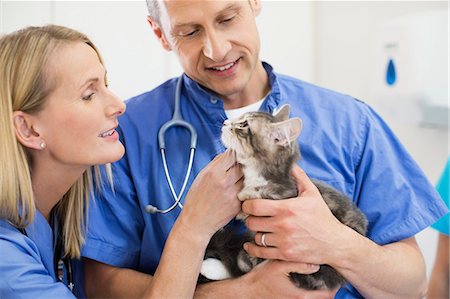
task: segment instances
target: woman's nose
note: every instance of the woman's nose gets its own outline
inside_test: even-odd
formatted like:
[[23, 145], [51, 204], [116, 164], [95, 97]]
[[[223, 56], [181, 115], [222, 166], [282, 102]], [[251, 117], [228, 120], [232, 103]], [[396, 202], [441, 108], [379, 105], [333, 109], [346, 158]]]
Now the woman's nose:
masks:
[[126, 108], [126, 106], [124, 102], [112, 92], [110, 90], [108, 95], [110, 99], [110, 103], [108, 104], [107, 111], [108, 116], [116, 116], [116, 117], [121, 115], [125, 112]]

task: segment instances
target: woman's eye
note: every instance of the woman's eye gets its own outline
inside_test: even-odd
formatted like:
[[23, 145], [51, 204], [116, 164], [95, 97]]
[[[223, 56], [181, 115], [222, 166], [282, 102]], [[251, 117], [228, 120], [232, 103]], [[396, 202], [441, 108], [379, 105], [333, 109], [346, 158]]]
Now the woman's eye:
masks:
[[86, 96], [84, 96], [83, 95], [82, 100], [87, 101], [88, 101], [92, 100], [92, 96], [93, 97], [95, 93], [91, 93]]

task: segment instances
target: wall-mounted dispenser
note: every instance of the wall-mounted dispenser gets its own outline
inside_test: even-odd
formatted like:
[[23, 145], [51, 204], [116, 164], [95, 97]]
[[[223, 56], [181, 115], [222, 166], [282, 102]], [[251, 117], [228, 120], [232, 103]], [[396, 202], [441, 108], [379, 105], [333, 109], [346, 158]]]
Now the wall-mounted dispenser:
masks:
[[423, 125], [448, 126], [449, 100], [449, 91], [448, 64], [449, 60], [448, 43], [449, 36], [448, 27], [448, 11], [435, 11], [414, 15], [407, 16], [385, 23], [375, 31], [372, 49], [369, 90], [371, 98], [377, 103], [375, 107], [399, 120], [417, 123]]

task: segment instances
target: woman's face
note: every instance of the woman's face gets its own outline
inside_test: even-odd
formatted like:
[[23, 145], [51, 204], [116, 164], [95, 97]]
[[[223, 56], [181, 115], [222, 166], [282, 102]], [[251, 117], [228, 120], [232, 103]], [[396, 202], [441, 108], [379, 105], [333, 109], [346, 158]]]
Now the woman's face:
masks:
[[45, 150], [55, 162], [67, 165], [85, 166], [109, 163], [120, 159], [124, 153], [124, 148], [118, 139], [118, 134], [115, 130], [118, 124], [117, 117], [125, 111], [125, 104], [111, 92], [106, 86], [105, 80], [106, 72], [95, 51], [87, 44], [80, 42], [70, 42], [59, 47], [50, 59], [48, 71], [50, 81], [56, 86], [46, 99], [43, 109], [35, 115], [37, 121], [34, 128], [46, 144]]

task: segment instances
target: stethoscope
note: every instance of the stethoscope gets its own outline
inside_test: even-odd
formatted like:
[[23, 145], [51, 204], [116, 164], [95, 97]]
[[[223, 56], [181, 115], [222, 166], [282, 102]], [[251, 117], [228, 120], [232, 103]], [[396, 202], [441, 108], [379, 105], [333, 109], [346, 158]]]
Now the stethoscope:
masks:
[[72, 259], [66, 257], [62, 257], [63, 247], [63, 238], [59, 229], [58, 230], [56, 239], [56, 243], [54, 257], [54, 269], [56, 277], [59, 281], [63, 281], [63, 274], [65, 268], [67, 275], [67, 285], [70, 290], [73, 291], [74, 285], [72, 265]]
[[[165, 214], [173, 210], [177, 206], [184, 208], [180, 201], [184, 192], [190, 175], [192, 170], [192, 166], [197, 142], [197, 133], [194, 127], [183, 119], [180, 110], [180, 104], [181, 90], [183, 83], [183, 74], [178, 78], [175, 95], [175, 106], [172, 119], [162, 125], [158, 133], [158, 142], [162, 160], [165, 174], [174, 202], [168, 209], [160, 209], [157, 207], [152, 205], [148, 205], [144, 208], [146, 212], [152, 214], [160, 213]], [[177, 195], [174, 189], [167, 165], [165, 151], [166, 147], [164, 137], [165, 133], [172, 127], [176, 126], [183, 127], [189, 130], [191, 136], [189, 161], [183, 184], [179, 194]]]

